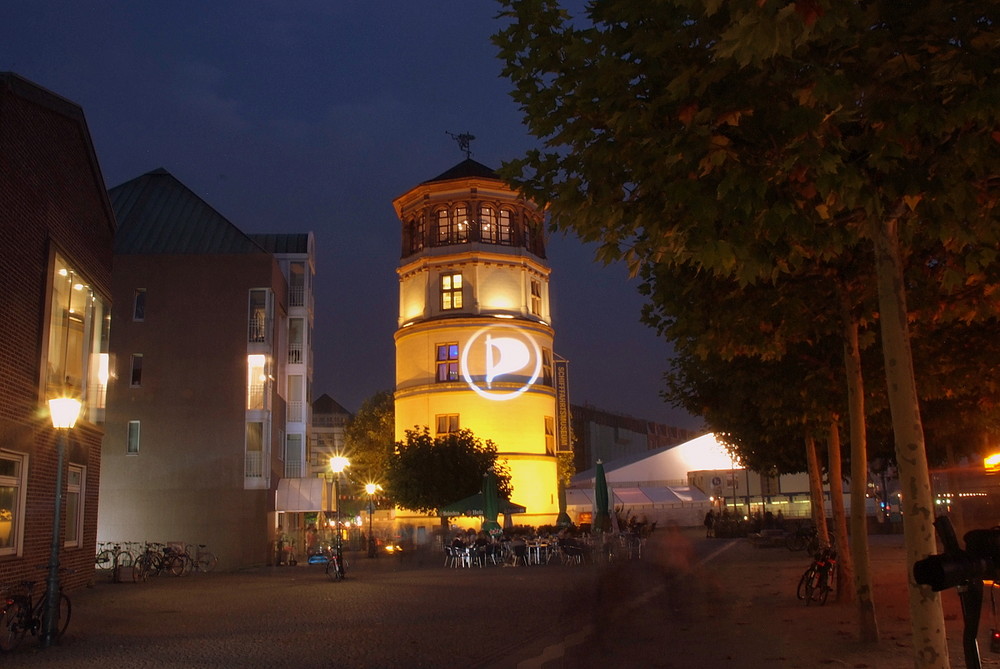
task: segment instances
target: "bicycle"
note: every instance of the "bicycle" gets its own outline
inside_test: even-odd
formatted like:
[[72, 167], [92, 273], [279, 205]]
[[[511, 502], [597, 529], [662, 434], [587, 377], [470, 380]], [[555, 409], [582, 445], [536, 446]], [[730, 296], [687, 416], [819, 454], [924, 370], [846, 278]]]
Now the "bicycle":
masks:
[[110, 577], [113, 582], [120, 582], [121, 569], [133, 566], [135, 558], [132, 552], [125, 548], [118, 542], [105, 542], [101, 544], [102, 550], [97, 553], [95, 560], [95, 566], [97, 570], [104, 571], [110, 571]]
[[[24, 594], [11, 594], [6, 598], [4, 608], [0, 615], [0, 651], [13, 651], [29, 631], [34, 637], [43, 633], [44, 617], [48, 599], [48, 590], [38, 600], [34, 600], [33, 594], [36, 581], [23, 581], [20, 585], [24, 590]], [[69, 597], [64, 593], [60, 581], [59, 588], [59, 601], [53, 638], [58, 638], [64, 633], [69, 623], [72, 609]]]
[[134, 582], [146, 582], [149, 577], [159, 575], [163, 570], [172, 571], [177, 558], [169, 553], [164, 545], [159, 543], [147, 543], [135, 561], [132, 571]]
[[836, 589], [836, 551], [831, 547], [826, 547], [817, 552], [813, 561], [803, 574], [799, 581], [796, 593], [798, 599], [805, 600], [807, 606], [816, 601], [820, 606], [826, 603], [829, 593]]
[[[213, 570], [218, 565], [218, 559], [215, 554], [207, 550], [206, 544], [190, 545], [189, 543], [181, 557], [186, 561], [184, 567], [185, 573], [195, 571], [207, 573]], [[194, 553], [192, 555], [192, 549], [194, 549]]]

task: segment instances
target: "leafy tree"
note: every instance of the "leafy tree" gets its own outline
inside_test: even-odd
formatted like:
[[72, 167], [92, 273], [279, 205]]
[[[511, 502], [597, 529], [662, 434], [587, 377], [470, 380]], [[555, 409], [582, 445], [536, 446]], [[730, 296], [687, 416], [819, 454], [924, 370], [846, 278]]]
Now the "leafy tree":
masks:
[[350, 454], [352, 472], [356, 480], [368, 482], [381, 482], [385, 476], [394, 448], [394, 399], [392, 391], [381, 391], [366, 399], [345, 430], [345, 451]]
[[496, 445], [490, 440], [482, 441], [467, 429], [433, 438], [427, 427], [405, 431], [405, 440], [396, 443], [395, 451], [389, 460], [384, 487], [388, 496], [401, 507], [430, 514], [449, 504], [479, 492], [486, 472], [491, 469], [496, 473], [500, 498], [509, 499], [512, 492], [510, 473], [504, 462], [498, 461]]
[[[807, 263], [836, 257], [865, 239], [873, 246], [885, 371], [901, 482], [906, 490], [904, 517], [908, 565], [936, 550], [926, 451], [913, 368], [904, 277], [908, 257], [939, 249], [931, 268], [942, 292], [954, 294], [971, 280], [987, 294], [996, 287], [997, 211], [1000, 159], [998, 16], [996, 6], [971, 1], [902, 3], [886, 0], [834, 4], [831, 0], [680, 0], [638, 4], [629, 0], [591, 0], [583, 17], [573, 18], [550, 0], [504, 0], [505, 15], [514, 21], [495, 38], [530, 131], [545, 144], [504, 168], [504, 174], [528, 197], [549, 208], [552, 224], [599, 243], [601, 260], [626, 260], [636, 272], [646, 262], [690, 267], [748, 284], [796, 273]], [[948, 666], [941, 597], [911, 583], [910, 606], [917, 666]]]

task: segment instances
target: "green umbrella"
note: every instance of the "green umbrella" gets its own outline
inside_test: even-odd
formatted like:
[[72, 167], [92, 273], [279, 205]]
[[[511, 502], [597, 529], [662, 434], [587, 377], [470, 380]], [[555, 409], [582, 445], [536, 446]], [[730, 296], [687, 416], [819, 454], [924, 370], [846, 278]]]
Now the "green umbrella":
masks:
[[569, 527], [573, 524], [571, 519], [567, 512], [567, 498], [565, 484], [559, 481], [558, 488], [558, 495], [559, 513], [557, 517], [556, 524], [557, 527]]
[[502, 529], [497, 520], [500, 510], [500, 501], [496, 476], [491, 468], [484, 476], [482, 492], [483, 492], [484, 521], [482, 525], [482, 530], [492, 535], [500, 534]]
[[601, 532], [606, 532], [610, 530], [611, 524], [608, 487], [602, 460], [598, 460], [596, 465], [595, 480], [595, 514], [593, 526], [594, 531]]

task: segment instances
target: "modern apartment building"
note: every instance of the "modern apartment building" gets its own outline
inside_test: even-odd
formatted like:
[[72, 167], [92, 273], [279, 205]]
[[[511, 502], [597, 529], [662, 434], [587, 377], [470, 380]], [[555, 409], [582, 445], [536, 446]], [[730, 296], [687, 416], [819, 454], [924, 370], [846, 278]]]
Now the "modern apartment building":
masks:
[[111, 332], [112, 382], [108, 395], [107, 433], [102, 454], [102, 493], [98, 534], [102, 540], [173, 541], [208, 544], [219, 557], [221, 567], [230, 569], [267, 563], [276, 523], [275, 492], [285, 473], [300, 473], [307, 439], [311, 323], [313, 250], [312, 235], [248, 236], [169, 173], [160, 168], [110, 190], [110, 197], [118, 221], [112, 291], [122, 305]]
[[[63, 481], [60, 521], [59, 563], [74, 570], [63, 578], [65, 587], [78, 587], [93, 578], [102, 438], [104, 430], [111, 295], [112, 246], [115, 222], [81, 107], [13, 73], [0, 73], [0, 276], [3, 282], [5, 325], [0, 341], [0, 516], [0, 584], [44, 578], [37, 566], [48, 563], [53, 531], [57, 481]], [[56, 431], [51, 424], [47, 399], [69, 396], [83, 402], [75, 427], [65, 432], [62, 478], [56, 476], [59, 460]]]

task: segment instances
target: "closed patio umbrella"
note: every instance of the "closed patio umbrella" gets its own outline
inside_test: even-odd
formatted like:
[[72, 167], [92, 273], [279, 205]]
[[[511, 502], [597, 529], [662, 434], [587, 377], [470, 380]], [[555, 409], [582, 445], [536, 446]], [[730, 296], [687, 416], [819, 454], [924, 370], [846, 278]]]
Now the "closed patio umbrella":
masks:
[[603, 462], [599, 459], [596, 464], [595, 479], [595, 511], [593, 529], [599, 532], [608, 532], [611, 528], [611, 520], [610, 513], [609, 494]]
[[500, 511], [500, 500], [499, 496], [496, 476], [491, 468], [484, 475], [482, 492], [483, 492], [484, 521], [482, 525], [482, 530], [492, 535], [496, 535], [501, 533], [502, 529], [497, 521]]

